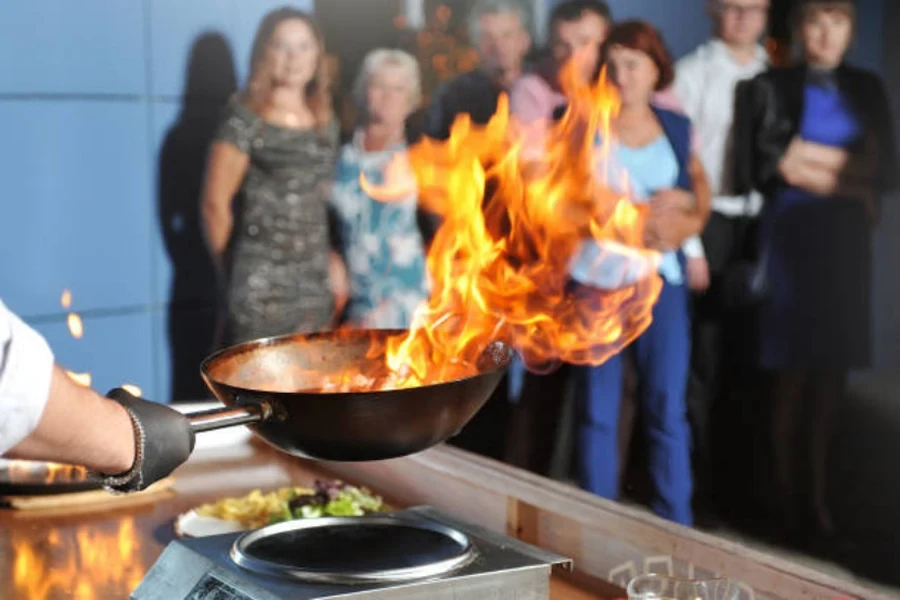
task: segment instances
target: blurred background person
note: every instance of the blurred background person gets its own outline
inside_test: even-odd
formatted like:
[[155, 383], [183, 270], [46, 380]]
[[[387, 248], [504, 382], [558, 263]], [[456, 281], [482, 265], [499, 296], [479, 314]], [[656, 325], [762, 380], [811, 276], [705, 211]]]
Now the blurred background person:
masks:
[[374, 184], [380, 183], [387, 165], [396, 154], [406, 151], [405, 122], [421, 101], [421, 83], [419, 67], [414, 56], [399, 50], [375, 49], [366, 56], [354, 87], [354, 95], [361, 120], [352, 141], [342, 148], [337, 163], [331, 206], [335, 220], [335, 237], [349, 273], [349, 299], [345, 311], [345, 319], [354, 326], [362, 328], [408, 328], [417, 307], [427, 299], [424, 240], [417, 220], [417, 199], [415, 195], [402, 200], [379, 201], [370, 197], [361, 187], [360, 177], [363, 173]]
[[223, 273], [227, 273], [227, 341], [234, 342], [293, 332], [313, 331], [330, 328], [346, 294], [346, 277], [336, 253], [330, 253], [327, 207], [328, 187], [332, 177], [337, 150], [338, 128], [334, 122], [323, 67], [323, 42], [312, 18], [299, 10], [284, 8], [271, 12], [262, 20], [253, 44], [249, 84], [230, 104], [209, 155], [202, 207], [208, 243]]
[[469, 18], [469, 31], [470, 39], [477, 49], [481, 64], [473, 71], [460, 75], [439, 88], [425, 114], [423, 133], [431, 138], [446, 139], [449, 135], [451, 126], [459, 114], [469, 114], [475, 123], [485, 124], [495, 112], [500, 94], [508, 92], [522, 75], [525, 58], [531, 46], [531, 37], [529, 33], [529, 12], [520, 0], [479, 0], [471, 10]]
[[871, 365], [870, 313], [871, 305], [870, 257], [872, 228], [881, 194], [897, 187], [897, 158], [885, 88], [875, 74], [845, 64], [844, 57], [852, 38], [856, 6], [848, 0], [805, 0], [797, 8], [796, 25], [802, 45], [802, 61], [795, 66], [771, 70], [753, 79], [739, 105], [737, 163], [739, 182], [744, 190], [759, 188], [765, 196], [760, 235], [761, 266], [770, 283], [771, 296], [761, 305], [759, 319], [760, 365], [773, 373], [772, 448], [786, 531], [832, 534], [835, 528], [826, 501], [826, 460], [835, 418], [845, 391], [847, 371]]
[[510, 100], [511, 111], [520, 122], [527, 124], [543, 119], [548, 120], [552, 118], [555, 111], [566, 104], [560, 79], [562, 69], [571, 62], [579, 84], [586, 85], [593, 81], [597, 73], [600, 60], [600, 49], [612, 24], [612, 16], [608, 4], [602, 0], [565, 0], [554, 7], [548, 22], [549, 39], [545, 55], [530, 73], [525, 74], [512, 89]]
[[[664, 284], [654, 308], [650, 327], [625, 351], [633, 353], [640, 384], [638, 400], [647, 432], [649, 470], [653, 488], [651, 507], [656, 514], [685, 525], [692, 525], [690, 443], [685, 400], [689, 366], [690, 330], [689, 295], [685, 285], [684, 258], [680, 245], [703, 228], [709, 211], [709, 190], [701, 163], [691, 150], [691, 124], [685, 116], [652, 105], [653, 94], [671, 85], [675, 69], [658, 31], [643, 21], [630, 21], [614, 26], [602, 49], [609, 76], [620, 92], [621, 112], [612, 120], [612, 151], [614, 164], [627, 173], [630, 193], [635, 202], [651, 202], [647, 244], [663, 252], [658, 270]], [[581, 414], [577, 445], [579, 454], [580, 482], [585, 489], [610, 499], [619, 497], [618, 442], [617, 432], [623, 380], [623, 362], [621, 352], [600, 366], [580, 368], [575, 392]], [[593, 257], [585, 255], [572, 276], [583, 283], [592, 282]]]
[[[742, 258], [742, 249], [756, 222], [762, 202], [759, 193], [735, 194], [733, 190], [733, 124], [736, 86], [739, 82], [749, 79], [766, 69], [768, 56], [760, 41], [766, 27], [769, 0], [711, 0], [707, 6], [715, 28], [712, 38], [677, 62], [674, 90], [697, 135], [697, 152], [709, 180], [712, 193], [711, 216], [702, 234], [702, 242], [687, 256], [686, 271], [688, 285], [697, 294], [694, 305], [691, 382], [688, 398], [688, 413], [692, 429], [695, 490], [694, 505], [703, 514], [711, 514], [714, 486], [712, 480], [711, 427], [712, 409], [724, 387], [722, 369], [726, 369], [739, 348], [747, 347], [747, 340], [732, 335], [726, 343], [723, 339], [723, 320], [727, 311], [717, 293], [723, 271], [737, 259]], [[729, 406], [736, 406], [729, 397]], [[742, 312], [737, 318], [746, 319]]]

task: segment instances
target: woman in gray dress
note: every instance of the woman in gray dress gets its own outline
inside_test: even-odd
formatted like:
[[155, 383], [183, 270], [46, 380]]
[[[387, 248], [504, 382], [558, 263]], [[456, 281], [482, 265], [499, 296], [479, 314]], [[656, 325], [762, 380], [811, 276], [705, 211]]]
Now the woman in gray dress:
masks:
[[336, 157], [339, 132], [332, 114], [323, 69], [324, 48], [321, 35], [308, 14], [285, 7], [268, 14], [261, 23], [252, 49], [250, 84], [231, 101], [210, 152], [203, 199], [203, 212], [209, 246], [227, 281], [226, 337], [229, 343], [294, 332], [316, 331], [330, 328], [346, 296], [346, 276], [338, 255], [331, 251], [327, 209], [328, 190]]

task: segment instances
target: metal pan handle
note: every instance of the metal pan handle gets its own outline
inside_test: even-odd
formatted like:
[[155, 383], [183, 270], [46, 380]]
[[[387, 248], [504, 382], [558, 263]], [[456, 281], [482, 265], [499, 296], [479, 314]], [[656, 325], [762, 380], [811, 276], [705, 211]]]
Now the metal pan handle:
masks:
[[271, 416], [272, 412], [271, 406], [265, 402], [256, 402], [251, 404], [231, 406], [193, 413], [188, 413], [184, 416], [189, 420], [193, 433], [199, 433], [233, 426], [250, 424], [265, 421]]

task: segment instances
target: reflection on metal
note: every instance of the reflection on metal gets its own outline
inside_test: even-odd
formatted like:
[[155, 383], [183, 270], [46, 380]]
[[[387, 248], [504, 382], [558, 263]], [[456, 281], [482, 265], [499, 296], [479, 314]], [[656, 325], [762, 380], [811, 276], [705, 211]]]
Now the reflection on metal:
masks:
[[[133, 519], [125, 517], [114, 531], [103, 532], [93, 525], [82, 526], [64, 536], [58, 529], [50, 529], [45, 540], [38, 543], [33, 538], [19, 539], [15, 530], [10, 535], [14, 558], [13, 579], [18, 598], [33, 600], [46, 600], [65, 597], [83, 600], [106, 600], [112, 598], [126, 598], [144, 576], [140, 554], [141, 550]], [[66, 558], [65, 562], [54, 560], [57, 554]], [[48, 563], [65, 565], [50, 568]]]

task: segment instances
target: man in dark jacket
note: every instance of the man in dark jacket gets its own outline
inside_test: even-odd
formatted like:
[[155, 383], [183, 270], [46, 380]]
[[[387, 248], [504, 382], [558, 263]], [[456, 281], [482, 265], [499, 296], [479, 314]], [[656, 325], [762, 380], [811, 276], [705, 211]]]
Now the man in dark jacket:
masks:
[[514, 0], [481, 0], [473, 7], [469, 20], [470, 37], [480, 56], [481, 63], [478, 69], [461, 75], [447, 83], [439, 89], [425, 114], [423, 133], [429, 137], [445, 139], [449, 136], [451, 126], [457, 116], [464, 113], [469, 114], [474, 122], [480, 124], [486, 123], [495, 112], [500, 94], [509, 91], [522, 74], [524, 59], [531, 45], [531, 38], [528, 31], [528, 12], [520, 1]]

